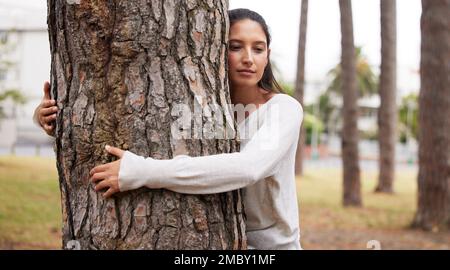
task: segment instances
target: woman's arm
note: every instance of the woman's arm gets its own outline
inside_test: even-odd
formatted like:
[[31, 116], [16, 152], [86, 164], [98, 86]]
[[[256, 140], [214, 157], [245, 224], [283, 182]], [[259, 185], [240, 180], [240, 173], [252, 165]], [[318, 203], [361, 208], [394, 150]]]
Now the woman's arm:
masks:
[[284, 158], [292, 144], [297, 144], [303, 112], [299, 103], [290, 100], [278, 104], [278, 113], [276, 119], [267, 119], [250, 140], [243, 151], [234, 153], [198, 157], [178, 156], [170, 160], [157, 160], [150, 158], [145, 158], [126, 151], [120, 161], [119, 180], [120, 191], [135, 189], [145, 186], [149, 188], [165, 188], [179, 193], [198, 194], [206, 194], [226, 192], [247, 186], [276, 173], [279, 162]]

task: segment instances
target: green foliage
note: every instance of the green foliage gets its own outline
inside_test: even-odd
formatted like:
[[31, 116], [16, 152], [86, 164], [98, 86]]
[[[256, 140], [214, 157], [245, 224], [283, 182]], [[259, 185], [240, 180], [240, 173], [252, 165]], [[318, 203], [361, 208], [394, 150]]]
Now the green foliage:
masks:
[[[320, 116], [315, 116], [314, 114], [312, 105], [307, 105], [309, 106], [305, 106], [304, 111], [305, 111], [304, 115], [303, 124], [305, 128], [306, 134], [306, 139], [305, 143], [310, 146], [312, 141], [312, 136], [315, 125], [316, 127], [319, 135], [320, 134], [324, 131], [324, 125], [322, 121]], [[294, 96], [295, 88], [293, 84], [282, 81], [279, 82], [279, 83], [285, 93], [291, 96]]]
[[3, 107], [1, 103], [9, 98], [16, 104], [22, 104], [26, 103], [27, 99], [23, 96], [19, 90], [13, 89], [9, 89], [11, 90], [1, 91], [0, 92], [0, 120], [5, 117], [5, 115]]
[[[377, 93], [378, 89], [378, 80], [373, 71], [370, 65], [366, 56], [362, 52], [362, 47], [356, 47], [356, 60], [357, 84], [358, 90], [360, 97], [373, 95]], [[327, 91], [336, 93], [341, 94], [342, 89], [342, 71], [340, 63], [338, 65], [328, 72], [328, 74], [331, 78], [331, 82], [327, 89]]]
[[[4, 110], [2, 104], [5, 100], [10, 99], [16, 104], [23, 104], [27, 101], [24, 95], [21, 94], [20, 90], [16, 89], [4, 89], [0, 80], [0, 119], [4, 118], [5, 116]], [[5, 39], [0, 39], [0, 77], [3, 74], [7, 74], [8, 70], [14, 66], [14, 63], [8, 60], [7, 56], [11, 51], [13, 47], [10, 43], [9, 45], [6, 37]]]
[[376, 130], [368, 130], [364, 131], [361, 131], [359, 135], [360, 139], [365, 140], [370, 140], [374, 141], [378, 140], [378, 131]]
[[14, 66], [14, 63], [9, 60], [8, 56], [12, 51], [14, 47], [9, 41], [8, 43], [8, 33], [3, 32], [0, 32], [0, 74], [1, 74], [5, 72], [9, 69]]
[[[328, 76], [331, 80], [324, 93], [320, 95], [318, 101], [319, 105], [317, 117], [324, 123], [324, 131], [328, 133], [329, 132], [328, 128], [330, 125], [331, 117], [333, 112], [338, 109], [334, 103], [333, 105], [332, 99], [336, 97], [342, 96], [342, 72], [340, 64], [339, 64], [328, 72]], [[357, 75], [357, 85], [360, 97], [365, 97], [377, 94], [378, 90], [378, 80], [374, 73], [372, 68], [369, 63], [367, 57], [362, 52], [362, 48], [358, 46], [355, 50], [357, 63], [356, 67]], [[364, 134], [369, 138], [373, 137], [377, 134]], [[313, 105], [308, 108], [309, 112], [313, 113]]]
[[418, 140], [418, 95], [413, 93], [404, 97], [400, 106], [399, 111], [399, 129], [400, 141], [404, 143], [409, 136], [417, 140]]
[[[312, 135], [315, 127], [317, 131], [318, 136], [319, 135], [324, 131], [324, 125], [322, 121], [316, 116], [308, 112], [305, 112], [304, 118], [303, 122], [306, 133], [306, 139], [305, 143], [310, 146], [312, 142]], [[318, 143], [320, 143], [319, 139]], [[320, 139], [320, 135], [319, 138]]]
[[291, 96], [294, 96], [295, 90], [295, 83], [292, 83], [288, 82], [283, 78], [282, 73], [277, 63], [273, 60], [271, 60], [271, 64], [272, 70], [274, 74], [276, 80], [281, 87], [284, 93], [285, 93]]
[[284, 81], [279, 81], [279, 83], [281, 87], [285, 93], [291, 96], [294, 96], [295, 88], [293, 84], [292, 83], [288, 83]]
[[330, 119], [332, 112], [336, 109], [335, 107], [331, 102], [332, 97], [330, 93], [329, 92], [325, 92], [319, 96], [318, 113], [315, 113], [315, 110], [314, 106], [317, 106], [317, 101], [315, 104], [311, 104], [306, 106], [305, 111], [311, 114], [311, 115], [315, 115], [318, 120], [320, 120], [321, 123], [323, 127], [323, 132], [327, 133], [329, 132], [328, 128], [329, 122], [332, 120]]
[[[322, 121], [327, 124], [326, 126], [328, 126], [328, 124], [330, 120], [331, 114], [335, 108], [334, 107], [332, 103], [330, 102], [331, 98], [329, 94], [325, 93], [324, 93], [319, 96], [319, 116]], [[329, 131], [327, 130], [326, 130], [327, 132]]]
[[15, 103], [19, 104], [23, 104], [25, 103], [27, 99], [23, 96], [19, 90], [15, 89], [11, 89], [9, 90], [5, 90], [4, 92], [0, 93], [0, 102], [5, 100], [9, 98]]

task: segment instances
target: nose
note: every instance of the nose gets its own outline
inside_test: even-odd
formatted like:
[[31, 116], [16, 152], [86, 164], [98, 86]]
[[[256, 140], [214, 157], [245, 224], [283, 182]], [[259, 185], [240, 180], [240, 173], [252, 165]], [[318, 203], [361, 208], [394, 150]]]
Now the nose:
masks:
[[249, 48], [245, 50], [243, 57], [243, 63], [246, 65], [251, 66], [253, 63], [253, 57], [252, 53], [251, 48]]

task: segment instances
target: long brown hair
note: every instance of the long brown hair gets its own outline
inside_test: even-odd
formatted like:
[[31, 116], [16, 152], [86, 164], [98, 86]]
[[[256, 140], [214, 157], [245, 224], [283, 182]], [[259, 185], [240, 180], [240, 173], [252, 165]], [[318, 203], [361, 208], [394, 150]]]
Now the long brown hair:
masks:
[[[267, 47], [270, 47], [271, 40], [271, 36], [269, 32], [268, 26], [265, 21], [263, 17], [259, 14], [255, 12], [248, 9], [235, 9], [228, 11], [230, 23], [230, 27], [237, 22], [245, 19], [249, 19], [258, 23], [262, 28], [266, 36], [267, 43]], [[270, 60], [270, 56], [268, 56], [268, 63], [265, 68], [262, 79], [258, 82], [258, 86], [268, 91], [277, 93], [284, 92], [279, 84], [276, 80], [274, 76]]]

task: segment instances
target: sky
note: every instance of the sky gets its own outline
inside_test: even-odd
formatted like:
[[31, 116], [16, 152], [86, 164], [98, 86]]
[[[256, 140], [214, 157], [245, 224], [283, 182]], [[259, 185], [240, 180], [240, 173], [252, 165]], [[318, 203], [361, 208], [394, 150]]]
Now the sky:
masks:
[[[307, 103], [313, 101], [318, 94], [325, 89], [327, 81], [326, 75], [329, 70], [339, 63], [341, 51], [340, 44], [340, 25], [338, 0], [309, 0], [309, 7], [305, 80], [307, 84], [305, 97]], [[300, 17], [300, 0], [229, 0], [230, 8], [249, 8], [261, 14], [266, 20], [270, 28], [273, 40], [272, 47], [272, 59], [280, 70], [283, 82], [295, 82], [299, 23]], [[398, 66], [398, 83], [399, 97], [412, 91], [417, 92], [420, 86], [419, 74], [418, 74], [420, 58], [420, 24], [421, 0], [397, 0]], [[367, 57], [377, 75], [379, 74], [380, 56], [380, 23], [379, 0], [352, 0], [354, 26], [355, 46], [363, 46], [363, 52]], [[0, 0], [0, 26], [21, 22], [27, 25], [33, 25], [46, 26], [46, 0]], [[22, 22], [25, 18], [27, 22]]]

